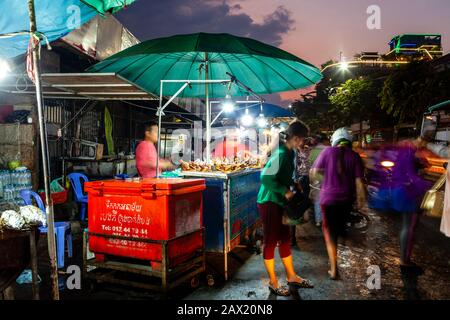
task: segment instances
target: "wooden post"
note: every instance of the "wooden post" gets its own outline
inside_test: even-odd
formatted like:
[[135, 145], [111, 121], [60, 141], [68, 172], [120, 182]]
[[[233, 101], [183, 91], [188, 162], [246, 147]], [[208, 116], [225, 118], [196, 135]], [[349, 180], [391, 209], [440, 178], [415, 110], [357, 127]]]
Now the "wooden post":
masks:
[[32, 273], [32, 288], [33, 300], [40, 300], [39, 293], [38, 270], [37, 256], [36, 239], [36, 232], [35, 230], [31, 230], [29, 235], [30, 245], [30, 261]]

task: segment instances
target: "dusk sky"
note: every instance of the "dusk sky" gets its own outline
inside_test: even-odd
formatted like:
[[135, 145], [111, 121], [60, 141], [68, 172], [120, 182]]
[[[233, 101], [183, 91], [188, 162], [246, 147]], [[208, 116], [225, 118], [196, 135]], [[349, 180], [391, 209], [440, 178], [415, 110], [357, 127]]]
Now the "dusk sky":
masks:
[[[282, 48], [318, 66], [330, 59], [338, 60], [341, 50], [346, 59], [351, 59], [355, 53], [363, 51], [377, 51], [384, 54], [388, 49], [388, 42], [394, 35], [404, 33], [434, 33], [442, 34], [445, 54], [450, 51], [450, 0], [188, 0], [173, 0], [155, 1], [139, 0], [116, 16], [132, 32], [141, 40], [149, 39], [183, 33], [210, 32], [214, 33], [223, 32], [250, 37]], [[366, 22], [369, 17], [366, 9], [371, 5], [378, 5], [381, 10], [381, 30], [369, 30]], [[282, 93], [283, 102], [276, 96], [273, 102], [287, 105], [289, 101], [298, 97], [298, 92]]]

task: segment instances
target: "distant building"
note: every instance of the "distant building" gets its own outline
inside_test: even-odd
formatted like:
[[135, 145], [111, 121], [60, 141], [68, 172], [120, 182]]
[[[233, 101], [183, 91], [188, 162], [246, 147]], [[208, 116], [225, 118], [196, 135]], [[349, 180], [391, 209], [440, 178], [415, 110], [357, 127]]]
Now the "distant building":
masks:
[[361, 52], [361, 54], [357, 54], [355, 55], [355, 59], [359, 61], [380, 61], [382, 57], [378, 52]]
[[[442, 36], [438, 34], [404, 34], [396, 35], [389, 43], [389, 50], [386, 54], [381, 54], [377, 52], [370, 52], [364, 51], [355, 55], [353, 60], [330, 63], [323, 68], [324, 77], [338, 78], [337, 81], [344, 81], [349, 78], [353, 78], [373, 72], [377, 72], [381, 69], [396, 67], [415, 61], [431, 61], [439, 59], [443, 56], [442, 40]], [[351, 71], [349, 72], [341, 72], [343, 71]], [[344, 77], [343, 73], [347, 74]]]
[[438, 34], [404, 34], [395, 36], [389, 43], [390, 51], [384, 56], [384, 60], [412, 61], [431, 60], [442, 57], [443, 53], [442, 46], [442, 36]]

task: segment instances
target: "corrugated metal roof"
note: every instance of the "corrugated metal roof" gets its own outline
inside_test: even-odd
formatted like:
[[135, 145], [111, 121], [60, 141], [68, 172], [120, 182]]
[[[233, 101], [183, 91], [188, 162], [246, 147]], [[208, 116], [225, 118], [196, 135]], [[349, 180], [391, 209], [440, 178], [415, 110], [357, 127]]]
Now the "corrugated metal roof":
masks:
[[[148, 93], [129, 81], [114, 73], [49, 73], [42, 75], [42, 85], [44, 98], [86, 99], [99, 100], [158, 100], [159, 98], [152, 94]], [[35, 94], [35, 86], [24, 75], [12, 75], [0, 83], [0, 91], [16, 94]]]

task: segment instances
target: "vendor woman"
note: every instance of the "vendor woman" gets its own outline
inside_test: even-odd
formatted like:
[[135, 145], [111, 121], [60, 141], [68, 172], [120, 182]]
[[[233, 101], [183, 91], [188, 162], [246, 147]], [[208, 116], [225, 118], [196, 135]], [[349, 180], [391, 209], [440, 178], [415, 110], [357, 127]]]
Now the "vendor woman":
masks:
[[[158, 154], [155, 145], [158, 141], [158, 125], [154, 122], [149, 122], [145, 127], [144, 140], [140, 142], [136, 149], [136, 164], [138, 173], [140, 177], [145, 178], [155, 178], [157, 175], [156, 171]], [[160, 158], [159, 163], [160, 170], [170, 170], [173, 166], [170, 161], [169, 161]]]
[[269, 289], [274, 295], [287, 296], [291, 294], [286, 286], [280, 285], [276, 276], [275, 267], [274, 253], [277, 246], [285, 270], [287, 284], [303, 288], [313, 288], [311, 282], [298, 276], [294, 270], [290, 244], [290, 229], [288, 225], [283, 225], [282, 219], [285, 204], [294, 197], [294, 193], [290, 190], [293, 185], [294, 161], [294, 151], [304, 144], [305, 139], [308, 135], [308, 129], [301, 121], [297, 121], [290, 124], [283, 134], [283, 140], [280, 133], [280, 146], [272, 155], [270, 159], [267, 163], [261, 175], [261, 187], [257, 198], [259, 213], [260, 213], [263, 227], [263, 253], [264, 263], [270, 280], [269, 285]]

